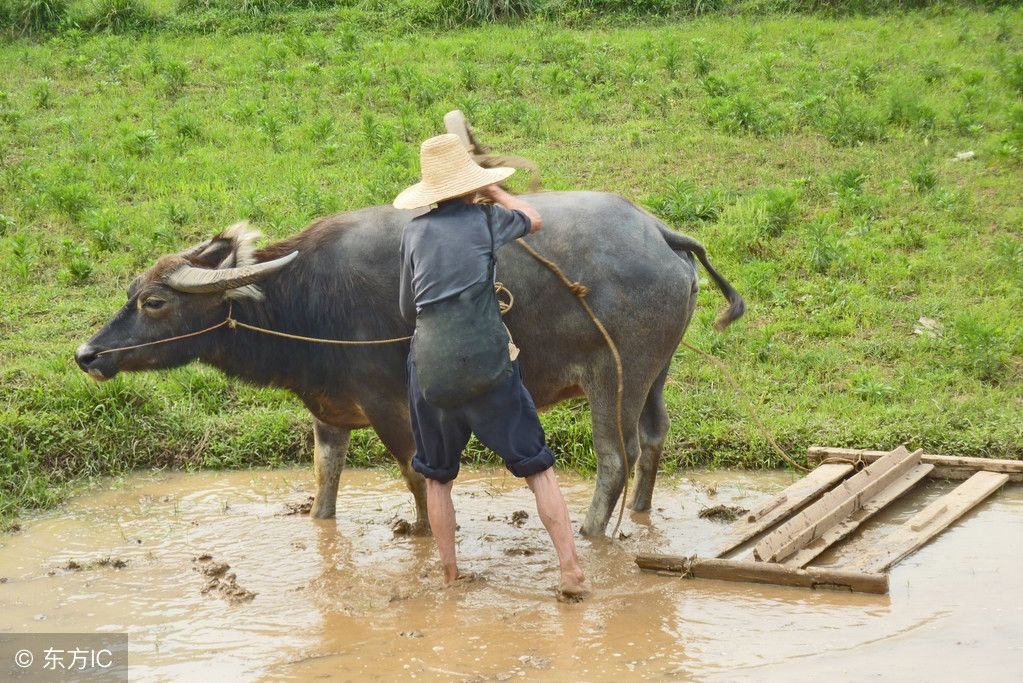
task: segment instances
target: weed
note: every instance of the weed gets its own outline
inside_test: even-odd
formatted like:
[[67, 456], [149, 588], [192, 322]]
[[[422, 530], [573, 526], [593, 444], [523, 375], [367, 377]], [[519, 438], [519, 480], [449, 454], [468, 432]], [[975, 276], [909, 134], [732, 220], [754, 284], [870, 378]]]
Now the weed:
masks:
[[737, 93], [730, 96], [712, 98], [708, 118], [711, 123], [730, 133], [747, 133], [759, 135], [766, 133], [768, 128], [768, 119], [763, 102], [745, 93]]
[[13, 270], [19, 277], [23, 281], [28, 279], [35, 261], [35, 255], [28, 236], [24, 234], [17, 234], [12, 238], [11, 253], [14, 264]]
[[921, 132], [930, 132], [935, 128], [936, 115], [933, 109], [922, 101], [922, 97], [918, 91], [902, 87], [897, 87], [891, 92], [889, 100], [888, 121], [896, 125], [917, 130]]
[[16, 223], [14, 219], [1, 213], [0, 216], [0, 237], [3, 237], [14, 230]]
[[1020, 284], [1023, 285], [1023, 242], [1011, 236], [1005, 236], [998, 240], [995, 245], [995, 254], [998, 262], [1002, 264], [1009, 271], [1014, 274]]
[[272, 114], [268, 113], [259, 118], [259, 126], [274, 151], [281, 152], [281, 144], [284, 131], [284, 127], [280, 120]]
[[709, 75], [712, 69], [712, 61], [710, 49], [706, 42], [702, 40], [694, 40], [692, 44], [692, 55], [694, 75], [699, 79], [702, 79]]
[[853, 146], [881, 140], [884, 136], [884, 123], [872, 108], [854, 102], [844, 97], [838, 97], [833, 103], [831, 109], [823, 124], [825, 134], [831, 143], [838, 146]]
[[53, 105], [53, 93], [52, 82], [48, 79], [43, 79], [37, 83], [32, 87], [31, 94], [37, 109], [50, 109]]
[[928, 85], [933, 86], [945, 80], [947, 73], [943, 63], [935, 59], [930, 59], [921, 66], [920, 72], [924, 80]]
[[845, 250], [843, 246], [833, 234], [826, 224], [818, 221], [811, 224], [807, 233], [805, 245], [808, 251], [808, 261], [814, 270], [819, 273], [827, 273], [845, 258]]
[[103, 210], [95, 212], [91, 215], [88, 224], [88, 235], [100, 252], [113, 252], [120, 246], [116, 234], [117, 217], [111, 212]]
[[850, 70], [850, 76], [853, 84], [856, 89], [865, 94], [870, 93], [874, 90], [876, 83], [876, 76], [877, 70], [876, 65], [860, 62], [853, 65]]
[[48, 192], [49, 201], [54, 208], [72, 219], [78, 219], [89, 208], [95, 204], [95, 197], [89, 185], [83, 182], [61, 182], [51, 187]]
[[165, 210], [167, 219], [172, 225], [181, 226], [188, 224], [191, 220], [191, 215], [187, 208], [177, 201], [172, 200], [165, 203]]
[[932, 163], [928, 160], [922, 160], [913, 167], [910, 173], [910, 181], [917, 192], [924, 193], [934, 189], [937, 183], [937, 176], [933, 168]]
[[151, 7], [142, 0], [93, 0], [89, 12], [81, 21], [83, 26], [94, 31], [106, 31], [116, 33], [120, 33], [147, 30], [159, 24], [159, 18]]
[[319, 143], [323, 143], [330, 139], [334, 133], [335, 120], [333, 115], [327, 114], [316, 119], [313, 123], [311, 130], [311, 137], [314, 142]]
[[1007, 61], [1003, 71], [1003, 76], [1008, 86], [1015, 94], [1023, 96], [1023, 53], [1015, 53]]
[[175, 98], [179, 96], [187, 84], [190, 71], [188, 65], [180, 61], [174, 60], [163, 63], [160, 69], [163, 80], [163, 88], [166, 95], [171, 98]]
[[182, 110], [176, 110], [171, 115], [171, 123], [176, 137], [181, 140], [194, 140], [202, 137], [202, 124], [199, 118], [196, 114]]
[[998, 327], [993, 323], [973, 314], [964, 314], [957, 319], [950, 334], [945, 335], [950, 345], [951, 355], [978, 380], [997, 384], [1003, 377], [1010, 353], [1009, 346]]
[[879, 380], [869, 371], [864, 368], [855, 372], [851, 379], [850, 391], [854, 396], [871, 403], [880, 403], [890, 401], [896, 394], [895, 388]]
[[518, 18], [527, 16], [537, 11], [541, 5], [540, 0], [439, 0], [439, 10], [444, 24], [450, 26], [472, 25], [494, 21], [507, 18]]
[[69, 0], [3, 0], [0, 4], [0, 17], [7, 26], [0, 24], [0, 29], [9, 27], [16, 35], [31, 35], [55, 30], [65, 21], [68, 15], [70, 4]]
[[766, 235], [773, 237], [779, 235], [790, 225], [797, 214], [797, 204], [799, 197], [799, 190], [787, 188], [771, 188], [763, 194], [762, 200], [764, 205]]
[[159, 135], [154, 129], [144, 129], [135, 131], [128, 135], [124, 143], [125, 149], [131, 154], [137, 157], [146, 157], [153, 154], [159, 140]]
[[674, 224], [689, 224], [699, 222], [714, 222], [720, 217], [725, 203], [723, 194], [716, 189], [698, 190], [691, 181], [684, 179], [675, 179], [669, 183], [668, 190], [662, 194], [653, 195], [646, 201], [655, 212]]
[[830, 184], [839, 195], [858, 194], [862, 194], [864, 184], [866, 180], [866, 175], [859, 167], [850, 167], [831, 176], [830, 180]]
[[80, 285], [89, 281], [92, 276], [94, 269], [93, 261], [90, 256], [88, 248], [84, 245], [72, 240], [64, 240], [63, 245], [63, 260], [65, 267], [59, 275], [70, 285]]

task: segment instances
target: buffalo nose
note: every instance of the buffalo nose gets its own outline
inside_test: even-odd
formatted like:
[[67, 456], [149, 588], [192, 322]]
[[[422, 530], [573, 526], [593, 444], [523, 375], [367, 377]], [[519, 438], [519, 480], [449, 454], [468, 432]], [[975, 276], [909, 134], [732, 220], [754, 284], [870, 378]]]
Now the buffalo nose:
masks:
[[98, 356], [98, 352], [92, 347], [87, 344], [83, 344], [75, 351], [75, 358], [78, 364], [83, 370], [87, 370], [88, 366], [95, 361]]

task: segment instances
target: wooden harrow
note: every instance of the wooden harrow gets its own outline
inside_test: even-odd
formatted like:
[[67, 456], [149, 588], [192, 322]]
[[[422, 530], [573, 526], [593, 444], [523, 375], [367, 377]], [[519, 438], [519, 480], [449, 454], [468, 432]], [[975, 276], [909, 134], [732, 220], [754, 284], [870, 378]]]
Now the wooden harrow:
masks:
[[[920, 449], [912, 453], [902, 446], [890, 452], [813, 447], [808, 450], [809, 461], [820, 463], [812, 472], [730, 526], [716, 547], [705, 556], [638, 554], [635, 561], [642, 569], [686, 577], [807, 587], [828, 587], [882, 595], [888, 592], [888, 569], [917, 550], [1009, 481], [1023, 481], [1023, 461], [926, 455]], [[965, 479], [962, 484], [925, 507], [846, 566], [839, 568], [809, 566], [822, 552], [852, 535], [864, 522], [926, 478]], [[729, 559], [725, 557], [759, 536], [750, 559]], [[853, 463], [865, 464], [858, 472]]]

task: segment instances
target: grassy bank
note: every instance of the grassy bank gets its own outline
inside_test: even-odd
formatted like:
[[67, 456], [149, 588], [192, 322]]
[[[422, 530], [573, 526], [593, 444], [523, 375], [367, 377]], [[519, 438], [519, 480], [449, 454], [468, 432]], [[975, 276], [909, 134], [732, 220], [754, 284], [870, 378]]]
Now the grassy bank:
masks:
[[[126, 36], [69, 31], [0, 48], [0, 517], [54, 501], [66, 481], [143, 466], [233, 467], [309, 460], [310, 438], [306, 411], [285, 394], [244, 387], [200, 366], [94, 384], [75, 368], [71, 352], [120, 305], [130, 279], [159, 255], [196, 242], [243, 217], [274, 238], [290, 234], [324, 213], [388, 201], [415, 176], [417, 142], [438, 131], [444, 111], [460, 106], [494, 148], [536, 159], [549, 189], [609, 189], [639, 201], [706, 244], [717, 266], [749, 300], [748, 316], [724, 336], [709, 329], [720, 298], [706, 285], [688, 339], [724, 360], [754, 399], [775, 437], [795, 454], [811, 443], [885, 448], [906, 440], [932, 451], [1007, 457], [1023, 456], [1023, 211], [1023, 11], [953, 11], [844, 17], [708, 15], [686, 22], [572, 29], [541, 19], [455, 30], [382, 31], [352, 8], [290, 13], [281, 30], [206, 34], [160, 31]], [[716, 369], [680, 350], [667, 393], [673, 422], [664, 465], [669, 470], [697, 463], [765, 467], [779, 464]], [[545, 426], [565, 465], [587, 470], [593, 463], [586, 407], [575, 402], [544, 415]], [[386, 461], [374, 436], [362, 432], [351, 450], [356, 465]]]

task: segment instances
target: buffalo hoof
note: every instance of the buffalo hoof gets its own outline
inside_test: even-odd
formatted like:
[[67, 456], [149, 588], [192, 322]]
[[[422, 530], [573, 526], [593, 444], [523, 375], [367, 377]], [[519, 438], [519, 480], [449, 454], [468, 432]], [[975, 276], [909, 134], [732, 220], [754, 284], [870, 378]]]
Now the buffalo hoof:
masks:
[[336, 515], [336, 504], [332, 503], [322, 502], [317, 498], [314, 502], [310, 512], [311, 518], [318, 519], [333, 519]]
[[633, 512], [640, 513], [646, 513], [650, 511], [651, 507], [651, 501], [649, 497], [641, 498], [640, 499], [634, 498], [629, 507]]

